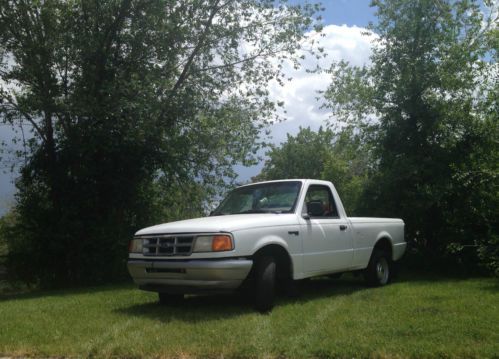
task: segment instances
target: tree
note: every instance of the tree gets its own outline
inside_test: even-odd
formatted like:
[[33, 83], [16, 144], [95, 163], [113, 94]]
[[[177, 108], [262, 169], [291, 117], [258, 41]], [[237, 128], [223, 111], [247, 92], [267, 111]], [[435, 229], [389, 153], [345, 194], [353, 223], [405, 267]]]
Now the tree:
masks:
[[351, 130], [345, 129], [337, 133], [330, 129], [325, 129], [321, 127], [316, 133], [309, 128], [301, 128], [296, 136], [287, 135], [287, 141], [278, 146], [273, 146], [267, 153], [268, 158], [261, 172], [253, 180], [270, 180], [292, 178], [307, 178], [320, 179], [332, 181], [340, 194], [344, 205], [349, 214], [357, 214], [360, 196], [366, 181], [369, 162], [369, 152], [359, 137], [354, 135]]
[[[24, 277], [46, 284], [62, 285], [100, 281], [123, 274], [127, 240], [136, 228], [160, 220], [161, 195], [181, 202], [189, 199], [201, 202], [202, 196], [190, 196], [190, 189], [202, 186], [204, 190], [195, 193], [210, 193], [233, 176], [232, 165], [239, 162], [252, 163], [257, 149], [261, 146], [260, 131], [274, 114], [275, 106], [268, 97], [267, 84], [271, 79], [282, 80], [280, 62], [287, 60], [296, 61], [306, 31], [313, 25], [313, 15], [319, 8], [315, 5], [296, 6], [268, 0], [197, 0], [159, 1], [137, 0], [103, 1], [4, 1], [0, 3], [1, 64], [0, 69], [0, 113], [3, 121], [14, 126], [30, 126], [31, 133], [25, 145], [16, 210], [20, 219], [10, 244], [11, 264], [31, 268], [30, 274]], [[169, 206], [200, 209], [198, 205], [170, 203]], [[175, 208], [168, 212], [177, 216], [180, 212]]]
[[333, 82], [324, 95], [336, 117], [358, 127], [368, 141], [373, 144], [376, 167], [372, 173], [364, 197], [365, 209], [374, 215], [402, 217], [405, 221], [408, 239], [419, 248], [441, 260], [442, 255], [449, 254], [457, 261], [466, 261], [465, 256], [454, 256], [455, 249], [486, 242], [497, 228], [497, 211], [492, 209], [497, 201], [497, 190], [492, 195], [483, 192], [471, 194], [469, 184], [479, 184], [480, 188], [497, 188], [497, 168], [486, 164], [490, 161], [497, 163], [497, 111], [491, 121], [490, 111], [484, 111], [485, 100], [494, 82], [487, 74], [497, 63], [488, 53], [491, 49], [486, 40], [488, 32], [497, 25], [497, 4], [486, 2], [490, 10], [486, 18], [476, 1], [441, 1], [423, 0], [415, 2], [398, 0], [372, 2], [377, 9], [378, 23], [370, 28], [377, 37], [371, 58], [372, 64], [363, 68], [350, 67], [347, 63], [336, 63], [331, 70]]
[[364, 215], [362, 207], [362, 194], [367, 184], [368, 175], [369, 171], [372, 167], [372, 159], [370, 147], [363, 139], [352, 131], [352, 129], [344, 129], [337, 134], [334, 144], [326, 154], [324, 161], [324, 166], [320, 178], [333, 182], [341, 197], [344, 206], [349, 216], [359, 216]]
[[266, 154], [268, 158], [259, 175], [254, 178], [254, 180], [268, 180], [292, 178], [320, 178], [323, 171], [327, 151], [333, 146], [334, 132], [320, 128], [318, 132], [314, 132], [309, 128], [301, 128], [295, 137], [287, 133], [287, 141], [278, 146], [272, 145], [270, 150]]

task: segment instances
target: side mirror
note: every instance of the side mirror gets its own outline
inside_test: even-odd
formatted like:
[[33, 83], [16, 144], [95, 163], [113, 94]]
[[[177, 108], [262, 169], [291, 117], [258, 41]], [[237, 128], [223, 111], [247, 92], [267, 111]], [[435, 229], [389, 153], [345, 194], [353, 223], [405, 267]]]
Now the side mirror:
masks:
[[310, 215], [307, 213], [306, 213], [302, 215], [302, 218], [306, 220], [310, 220]]

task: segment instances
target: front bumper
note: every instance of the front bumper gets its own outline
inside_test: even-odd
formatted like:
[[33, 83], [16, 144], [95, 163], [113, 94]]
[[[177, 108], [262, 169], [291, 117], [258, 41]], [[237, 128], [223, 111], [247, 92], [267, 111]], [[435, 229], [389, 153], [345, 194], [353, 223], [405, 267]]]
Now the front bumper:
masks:
[[150, 260], [130, 259], [128, 262], [128, 269], [130, 274], [135, 282], [141, 289], [169, 293], [193, 293], [230, 291], [239, 287], [248, 275], [254, 261], [247, 259], [187, 260], [166, 260], [154, 259]]

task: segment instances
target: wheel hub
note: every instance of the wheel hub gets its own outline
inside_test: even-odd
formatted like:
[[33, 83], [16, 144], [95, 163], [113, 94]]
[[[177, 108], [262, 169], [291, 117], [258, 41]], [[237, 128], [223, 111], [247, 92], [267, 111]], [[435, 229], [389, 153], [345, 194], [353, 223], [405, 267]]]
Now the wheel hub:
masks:
[[380, 284], [386, 284], [388, 281], [389, 273], [389, 269], [387, 260], [384, 258], [380, 258], [376, 265], [376, 272], [378, 280]]

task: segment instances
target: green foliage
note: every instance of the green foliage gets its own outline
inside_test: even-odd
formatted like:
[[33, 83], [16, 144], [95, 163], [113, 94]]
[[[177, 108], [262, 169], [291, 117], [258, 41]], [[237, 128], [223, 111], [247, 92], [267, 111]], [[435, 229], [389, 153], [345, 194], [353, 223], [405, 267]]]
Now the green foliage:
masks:
[[8, 246], [7, 229], [11, 224], [13, 221], [13, 217], [12, 213], [8, 213], [2, 217], [0, 217], [0, 267], [4, 265], [5, 263], [5, 259], [8, 253]]
[[[393, 0], [372, 2], [377, 9], [378, 23], [370, 29], [377, 35], [370, 66], [363, 68], [350, 67], [344, 63], [335, 64], [332, 68], [333, 83], [324, 95], [336, 118], [358, 127], [365, 140], [373, 145], [376, 166], [371, 175], [362, 200], [364, 209], [372, 215], [402, 217], [406, 223], [407, 238], [421, 250], [441, 262], [445, 256], [469, 269], [476, 267], [477, 254], [465, 257], [460, 250], [466, 246], [487, 247], [497, 233], [498, 217], [498, 189], [497, 65], [493, 45], [497, 30], [497, 4], [489, 3], [489, 17], [485, 17], [476, 1], [439, 1], [425, 0], [414, 2]], [[481, 250], [482, 260], [486, 251]]]
[[265, 163], [264, 167], [259, 175], [255, 177], [255, 180], [267, 180], [293, 178], [319, 178], [323, 172], [326, 153], [332, 146], [334, 139], [334, 133], [329, 130], [323, 130], [321, 127], [317, 133], [308, 128], [300, 128], [299, 133], [295, 136], [288, 134], [287, 139], [280, 147], [273, 145], [270, 151], [267, 152], [268, 159]]
[[367, 144], [362, 142], [361, 138], [348, 130], [344, 130], [338, 134], [331, 150], [327, 152], [324, 161], [324, 167], [320, 178], [332, 181], [339, 193], [343, 204], [349, 216], [357, 216], [362, 215], [361, 204], [361, 195], [366, 185], [372, 158]]
[[206, 206], [210, 197], [207, 189], [198, 183], [194, 182], [179, 182], [170, 187], [164, 188], [167, 184], [162, 181], [155, 183], [155, 194], [151, 201], [159, 211], [158, 215], [152, 217], [157, 217], [157, 222], [163, 222], [179, 220], [204, 216], [208, 210]]
[[[64, 285], [101, 281], [124, 274], [127, 242], [136, 229], [159, 220], [173, 219], [200, 212], [203, 200], [233, 178], [232, 166], [236, 163], [250, 164], [255, 161], [254, 153], [264, 144], [258, 135], [274, 113], [275, 106], [269, 98], [267, 88], [269, 80], [282, 78], [280, 63], [287, 59], [297, 62], [295, 53], [319, 6], [296, 6], [268, 0], [209, 0], [147, 1], [143, 0], [14, 2], [2, 0], [0, 4], [0, 115], [3, 122], [31, 129], [23, 151], [16, 210], [20, 218], [9, 243], [12, 265], [25, 280], [39, 281], [44, 285]], [[270, 64], [269, 56], [278, 61]]]
[[261, 172], [254, 180], [268, 180], [292, 178], [308, 178], [328, 180], [333, 182], [341, 197], [344, 205], [349, 214], [357, 214], [360, 196], [366, 180], [369, 161], [369, 152], [359, 137], [355, 135], [348, 129], [336, 133], [330, 129], [320, 129], [317, 133], [308, 128], [301, 128], [296, 137], [288, 134], [287, 141], [279, 146], [274, 146], [267, 154], [268, 158]]

